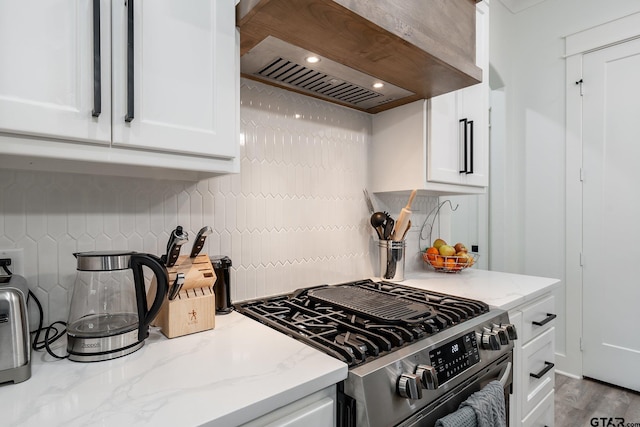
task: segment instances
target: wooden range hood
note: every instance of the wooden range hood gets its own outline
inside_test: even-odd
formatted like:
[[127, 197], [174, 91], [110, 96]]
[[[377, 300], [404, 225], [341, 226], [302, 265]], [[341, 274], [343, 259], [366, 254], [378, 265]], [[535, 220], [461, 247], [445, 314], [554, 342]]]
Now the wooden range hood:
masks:
[[[241, 70], [242, 76], [371, 113], [376, 113], [420, 99], [425, 99], [475, 84], [482, 80], [482, 70], [475, 65], [475, 0], [241, 0], [236, 8], [236, 18], [241, 37]], [[304, 60], [311, 55], [319, 57], [321, 62], [311, 65]], [[384, 83], [383, 88], [372, 88], [374, 82]]]

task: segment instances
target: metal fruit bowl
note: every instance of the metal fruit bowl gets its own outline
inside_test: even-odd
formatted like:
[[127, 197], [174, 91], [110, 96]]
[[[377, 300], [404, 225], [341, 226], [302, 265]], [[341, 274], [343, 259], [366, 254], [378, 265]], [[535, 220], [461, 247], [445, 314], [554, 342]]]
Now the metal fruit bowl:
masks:
[[428, 254], [425, 250], [422, 254], [423, 261], [437, 272], [450, 273], [456, 273], [461, 271], [474, 265], [478, 258], [478, 254], [474, 253], [467, 253], [467, 257], [455, 256], [445, 256], [433, 254]]

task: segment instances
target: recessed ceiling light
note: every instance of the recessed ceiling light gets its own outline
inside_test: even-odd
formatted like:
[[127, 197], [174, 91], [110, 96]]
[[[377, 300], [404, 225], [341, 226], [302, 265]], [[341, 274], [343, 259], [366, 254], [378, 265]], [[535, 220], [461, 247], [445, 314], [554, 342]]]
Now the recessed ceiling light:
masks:
[[305, 58], [305, 60], [309, 63], [318, 63], [320, 60], [320, 58], [316, 56], [310, 56]]
[[373, 88], [374, 88], [378, 89], [383, 87], [384, 85], [384, 84], [380, 82], [377, 82], [373, 84]]

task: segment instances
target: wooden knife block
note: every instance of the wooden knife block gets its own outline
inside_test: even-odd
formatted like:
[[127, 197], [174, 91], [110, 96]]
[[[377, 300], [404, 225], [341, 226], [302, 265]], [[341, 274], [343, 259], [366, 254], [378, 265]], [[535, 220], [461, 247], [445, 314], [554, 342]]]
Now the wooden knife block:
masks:
[[168, 338], [172, 338], [212, 329], [215, 327], [215, 301], [214, 286], [216, 279], [216, 274], [207, 254], [201, 254], [194, 258], [184, 255], [179, 257], [174, 266], [167, 268], [169, 276], [169, 288], [174, 283], [178, 273], [184, 273], [185, 279], [182, 289], [173, 301], [166, 298], [153, 324], [161, 328], [161, 332]]

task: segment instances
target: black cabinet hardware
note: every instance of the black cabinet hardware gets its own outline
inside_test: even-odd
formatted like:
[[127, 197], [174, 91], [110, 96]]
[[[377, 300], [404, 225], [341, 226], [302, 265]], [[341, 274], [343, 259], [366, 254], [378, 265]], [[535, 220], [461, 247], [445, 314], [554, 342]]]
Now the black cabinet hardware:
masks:
[[473, 120], [469, 120], [465, 118], [459, 120], [459, 137], [461, 148], [461, 153], [460, 159], [461, 166], [459, 172], [461, 174], [472, 174], [474, 169], [474, 139]]
[[539, 379], [541, 378], [549, 371], [554, 367], [554, 363], [549, 362], [545, 361], [545, 366], [540, 372], [536, 373], [530, 373], [530, 376], [534, 378]]
[[99, 117], [101, 113], [101, 50], [100, 9], [100, 0], [93, 0], [93, 68], [94, 106], [92, 112], [92, 117]]
[[134, 118], [134, 0], [127, 0], [127, 39], [127, 112], [125, 118], [125, 122], [131, 122]]
[[543, 320], [539, 322], [537, 321], [532, 321], [532, 324], [538, 326], [542, 326], [551, 321], [557, 317], [555, 314], [547, 313], [547, 317]]

